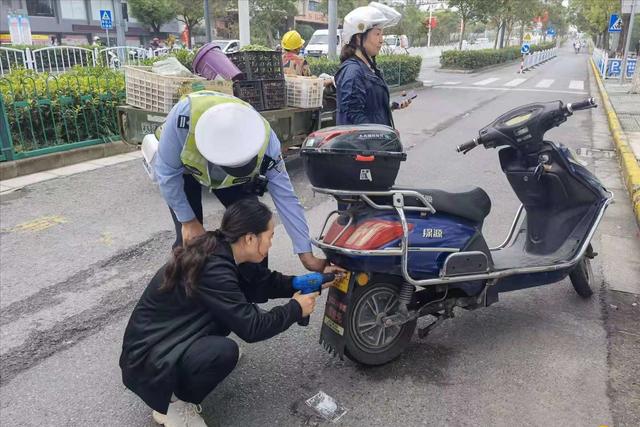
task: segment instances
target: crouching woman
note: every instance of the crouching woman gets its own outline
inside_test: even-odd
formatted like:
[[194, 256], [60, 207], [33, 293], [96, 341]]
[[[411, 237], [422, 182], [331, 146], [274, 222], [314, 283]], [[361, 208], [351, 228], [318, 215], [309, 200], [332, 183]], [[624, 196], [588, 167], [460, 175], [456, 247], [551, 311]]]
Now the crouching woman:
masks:
[[[235, 368], [239, 355], [238, 344], [226, 336], [233, 332], [246, 342], [255, 342], [265, 340], [285, 331], [294, 323], [313, 312], [317, 293], [302, 295], [292, 289], [292, 277], [269, 271], [259, 264], [268, 254], [274, 233], [274, 219], [268, 207], [254, 199], [243, 199], [228, 208], [223, 217], [220, 229], [200, 236], [175, 249], [171, 260], [155, 274], [134, 309], [125, 332], [120, 364], [124, 384], [152, 408], [154, 421], [169, 426], [206, 426], [200, 415], [200, 403]], [[266, 311], [259, 310], [255, 304], [273, 298], [292, 298], [287, 303]], [[238, 264], [253, 263], [254, 269], [244, 269], [240, 276]]]

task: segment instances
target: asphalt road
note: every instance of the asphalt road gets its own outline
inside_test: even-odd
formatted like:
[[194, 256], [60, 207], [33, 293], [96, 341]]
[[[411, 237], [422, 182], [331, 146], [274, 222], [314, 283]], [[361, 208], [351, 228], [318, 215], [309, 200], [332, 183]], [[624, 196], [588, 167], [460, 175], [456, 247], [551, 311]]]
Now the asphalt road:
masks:
[[[460, 313], [422, 340], [415, 336], [407, 352], [387, 366], [369, 369], [330, 357], [318, 344], [320, 316], [314, 315], [308, 328], [293, 327], [283, 334], [265, 342], [247, 345], [239, 366], [204, 402], [204, 416], [210, 426], [318, 425], [324, 423], [303, 402], [322, 389], [349, 410], [339, 423], [347, 426], [443, 425], [548, 425], [581, 426], [613, 424], [625, 409], [624, 395], [611, 394], [608, 329], [601, 288], [588, 302], [578, 298], [567, 280], [554, 285], [505, 295], [488, 309]], [[129, 313], [151, 275], [165, 262], [173, 237], [171, 218], [156, 188], [147, 179], [137, 160], [27, 187], [0, 199], [0, 254], [2, 261], [0, 295], [0, 410], [3, 425], [30, 426], [153, 426], [149, 408], [121, 385], [118, 363], [122, 335]], [[586, 57], [563, 50], [560, 57], [521, 77], [514, 66], [475, 75], [442, 74], [426, 68], [421, 75], [434, 86], [422, 92], [410, 108], [394, 115], [409, 154], [396, 182], [423, 188], [481, 186], [492, 196], [493, 208], [484, 228], [490, 244], [502, 242], [518, 203], [500, 169], [495, 151], [478, 149], [465, 156], [455, 153], [455, 146], [474, 137], [478, 129], [509, 109], [529, 102], [559, 99], [569, 102], [583, 99], [593, 90], [589, 80]], [[618, 182], [607, 138], [595, 138], [596, 124], [604, 121], [600, 111], [582, 112], [546, 135], [582, 152], [588, 165], [610, 182]], [[299, 162], [289, 162], [289, 171], [315, 231], [333, 205], [327, 197], [313, 195]], [[291, 274], [303, 271], [281, 226], [269, 258], [272, 268]], [[223, 209], [212, 197], [207, 197], [205, 225], [215, 228]], [[605, 283], [607, 268], [616, 270], [614, 257], [596, 261], [597, 284]], [[620, 215], [618, 227], [631, 230], [627, 216]]]

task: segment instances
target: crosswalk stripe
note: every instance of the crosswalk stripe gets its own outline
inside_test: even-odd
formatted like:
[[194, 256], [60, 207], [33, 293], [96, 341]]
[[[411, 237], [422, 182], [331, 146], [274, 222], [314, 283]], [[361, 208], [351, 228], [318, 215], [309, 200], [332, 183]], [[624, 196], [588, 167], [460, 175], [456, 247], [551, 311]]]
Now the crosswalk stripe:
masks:
[[553, 79], [544, 79], [539, 82], [539, 83], [535, 85], [535, 87], [542, 88], [547, 88], [551, 86], [555, 80]]
[[510, 87], [514, 87], [519, 85], [526, 81], [528, 79], [524, 78], [516, 78], [518, 79], [514, 79], [504, 84], [504, 86]]
[[570, 84], [569, 85], [569, 89], [582, 90], [584, 89], [584, 81], [580, 80], [571, 80]]
[[447, 81], [442, 83], [445, 85], [457, 85], [461, 83], [460, 81]]
[[472, 84], [478, 86], [482, 86], [487, 85], [496, 81], [500, 79], [498, 78], [488, 78], [486, 79]]

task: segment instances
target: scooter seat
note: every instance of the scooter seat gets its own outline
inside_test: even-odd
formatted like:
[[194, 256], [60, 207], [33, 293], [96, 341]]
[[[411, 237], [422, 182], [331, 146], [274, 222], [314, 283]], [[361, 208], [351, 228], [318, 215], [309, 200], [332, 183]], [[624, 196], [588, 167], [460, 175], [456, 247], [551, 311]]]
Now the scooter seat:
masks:
[[[470, 187], [453, 191], [447, 191], [439, 189], [422, 189], [403, 187], [393, 187], [394, 189], [403, 190], [411, 190], [416, 191], [426, 196], [437, 212], [443, 212], [458, 216], [479, 223], [483, 221], [489, 213], [491, 209], [491, 201], [488, 195], [482, 188], [476, 187]], [[409, 197], [405, 197], [405, 205], [410, 206], [422, 206], [421, 202], [414, 198]]]

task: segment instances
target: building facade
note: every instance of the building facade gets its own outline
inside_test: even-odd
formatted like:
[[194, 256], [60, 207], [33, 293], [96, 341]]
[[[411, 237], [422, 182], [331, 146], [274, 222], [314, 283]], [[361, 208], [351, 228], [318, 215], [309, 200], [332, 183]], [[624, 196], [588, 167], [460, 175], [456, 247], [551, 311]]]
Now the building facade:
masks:
[[[52, 44], [52, 37], [57, 44], [74, 45], [90, 44], [95, 36], [100, 37], [102, 44], [107, 45], [106, 31], [100, 28], [100, 10], [111, 10], [113, 14], [115, 4], [113, 0], [0, 0], [0, 44], [10, 44], [7, 16], [12, 13], [28, 16], [31, 28], [33, 43], [43, 45]], [[126, 19], [126, 41], [127, 45], [135, 46], [144, 45], [154, 36], [149, 29], [140, 24], [127, 11], [126, 1], [122, 1], [123, 7], [123, 15]], [[161, 37], [169, 33], [179, 33], [181, 29], [178, 20], [164, 25], [161, 29]], [[109, 41], [112, 46], [116, 44], [115, 25], [114, 30], [109, 32]]]

